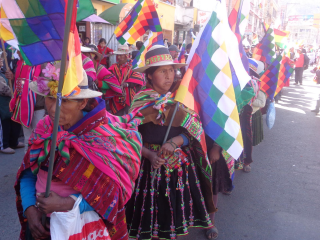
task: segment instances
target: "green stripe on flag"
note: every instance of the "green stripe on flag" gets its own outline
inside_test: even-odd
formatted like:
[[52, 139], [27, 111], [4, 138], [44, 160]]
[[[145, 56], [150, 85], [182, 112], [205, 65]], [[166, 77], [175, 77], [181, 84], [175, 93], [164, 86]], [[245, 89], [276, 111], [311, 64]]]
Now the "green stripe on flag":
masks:
[[40, 0], [16, 0], [17, 3], [25, 17], [28, 18], [32, 17], [37, 16], [47, 15], [47, 13], [42, 6], [42, 4], [38, 1]]
[[95, 14], [95, 10], [92, 4], [91, 0], [79, 0], [79, 6], [77, 12], [77, 17], [76, 21], [78, 22], [81, 21], [86, 18], [94, 14]]
[[40, 40], [37, 35], [33, 32], [28, 23], [26, 19], [14, 19], [16, 20], [10, 19], [10, 24], [15, 34], [20, 45], [27, 45], [40, 41]]

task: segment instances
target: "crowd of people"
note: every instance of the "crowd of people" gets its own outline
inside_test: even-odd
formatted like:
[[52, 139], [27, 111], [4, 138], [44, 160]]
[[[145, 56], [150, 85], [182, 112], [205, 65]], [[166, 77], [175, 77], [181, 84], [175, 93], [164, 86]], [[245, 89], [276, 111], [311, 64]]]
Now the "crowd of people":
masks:
[[[259, 78], [265, 70], [265, 63], [249, 58], [251, 79], [242, 92], [245, 95], [237, 100], [244, 146], [244, 150], [239, 159], [234, 159], [210, 138], [205, 136], [199, 116], [195, 112], [181, 104], [173, 119], [173, 112], [176, 104], [174, 97], [185, 72], [185, 65], [177, 60], [180, 50], [175, 44], [168, 47], [156, 45], [149, 49], [145, 55], [145, 67], [133, 69], [132, 60], [137, 53], [127, 45], [119, 45], [116, 51], [107, 47], [105, 38], [100, 40], [98, 46], [93, 45], [88, 37], [82, 41], [83, 81], [79, 84], [77, 95], [65, 95], [62, 99], [55, 161], [50, 196], [44, 199], [45, 185], [48, 173], [48, 163], [57, 96], [56, 92], [60, 63], [50, 63], [32, 67], [25, 64], [22, 56], [6, 70], [1, 59], [0, 86], [0, 112], [1, 122], [0, 129], [3, 154], [14, 154], [16, 148], [25, 148], [25, 155], [17, 176], [15, 187], [17, 198], [17, 208], [22, 228], [21, 239], [50, 239], [50, 230], [40, 222], [42, 214], [46, 214], [48, 221], [51, 213], [71, 210], [77, 200], [81, 196], [80, 213], [95, 211], [102, 219], [112, 239], [154, 239], [175, 239], [179, 236], [188, 234], [191, 227], [200, 227], [206, 229], [207, 239], [216, 239], [219, 235], [215, 223], [219, 192], [228, 195], [232, 194], [234, 171], [242, 169], [246, 173], [251, 171], [253, 147], [263, 141], [263, 129], [262, 116], [266, 111], [266, 95], [260, 88]], [[298, 50], [298, 56], [289, 56], [296, 64], [296, 83], [302, 83], [302, 78], [304, 55]], [[109, 58], [112, 54], [116, 56], [116, 63], [109, 66]], [[187, 44], [185, 58], [187, 58], [192, 44]], [[164, 138], [171, 122], [173, 122], [167, 139]], [[138, 51], [142, 46], [143, 42], [136, 42]], [[24, 143], [18, 141], [22, 132], [24, 137]], [[10, 88], [10, 80], [13, 84], [13, 94]], [[201, 139], [205, 139], [206, 147], [201, 143]], [[250, 49], [245, 49], [249, 57]], [[8, 52], [8, 59], [12, 58]]]

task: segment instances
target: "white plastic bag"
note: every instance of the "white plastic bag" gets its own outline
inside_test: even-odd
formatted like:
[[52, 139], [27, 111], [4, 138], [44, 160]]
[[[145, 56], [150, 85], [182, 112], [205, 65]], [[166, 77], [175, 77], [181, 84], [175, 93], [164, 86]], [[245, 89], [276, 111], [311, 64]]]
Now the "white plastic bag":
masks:
[[52, 240], [111, 240], [108, 231], [103, 221], [96, 212], [92, 211], [88, 211], [81, 214], [80, 213], [79, 205], [82, 200], [82, 195], [80, 195], [74, 205], [73, 209], [68, 212], [52, 212], [50, 219], [50, 234]]
[[269, 105], [267, 112], [266, 121], [267, 127], [271, 130], [274, 125], [276, 116], [276, 112], [274, 102], [271, 102]]

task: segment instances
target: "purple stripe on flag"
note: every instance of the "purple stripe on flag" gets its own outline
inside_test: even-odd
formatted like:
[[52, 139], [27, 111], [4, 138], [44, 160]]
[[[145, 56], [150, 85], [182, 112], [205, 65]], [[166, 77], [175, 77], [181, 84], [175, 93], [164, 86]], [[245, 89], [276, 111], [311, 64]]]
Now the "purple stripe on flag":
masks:
[[[28, 56], [28, 60], [30, 61], [33, 66], [41, 64], [45, 62], [48, 62], [55, 61], [55, 60], [51, 54], [42, 42], [37, 42], [39, 43], [29, 44], [31, 45], [22, 46], [20, 45], [21, 50], [23, 51], [26, 56]], [[60, 54], [60, 58], [61, 60], [61, 56]]]
[[60, 60], [62, 55], [62, 51], [63, 41], [59, 40], [49, 40], [51, 41], [47, 41], [43, 42], [43, 43], [51, 54], [55, 60], [55, 61]]
[[51, 20], [48, 16], [38, 16], [40, 17], [28, 18], [26, 19], [29, 26], [32, 30], [37, 36], [41, 41], [43, 41], [51, 39], [61, 39], [53, 24]]
[[64, 0], [39, 0], [39, 1], [44, 9], [47, 13], [47, 14], [60, 13], [64, 14], [65, 2]]

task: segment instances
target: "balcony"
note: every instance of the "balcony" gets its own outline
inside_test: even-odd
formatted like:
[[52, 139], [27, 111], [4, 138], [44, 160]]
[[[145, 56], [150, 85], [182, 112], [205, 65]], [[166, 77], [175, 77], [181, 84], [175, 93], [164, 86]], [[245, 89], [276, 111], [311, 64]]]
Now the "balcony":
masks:
[[194, 27], [194, 8], [189, 6], [185, 7], [186, 5], [186, 1], [182, 1], [180, 2], [184, 2], [183, 6], [177, 2], [175, 12], [175, 19], [174, 23], [178, 25], [181, 25], [186, 31]]

